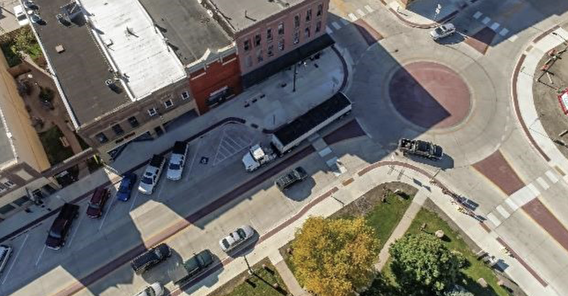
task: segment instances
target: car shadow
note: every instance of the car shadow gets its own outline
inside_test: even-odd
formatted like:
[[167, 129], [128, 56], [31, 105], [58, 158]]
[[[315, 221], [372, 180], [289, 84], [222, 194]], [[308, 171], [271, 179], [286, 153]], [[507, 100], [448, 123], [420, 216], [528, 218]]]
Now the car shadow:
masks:
[[459, 32], [455, 32], [449, 36], [436, 40], [432, 40], [435, 42], [441, 45], [447, 45], [458, 44], [464, 41], [465, 41], [466, 37], [460, 33]]
[[406, 157], [406, 158], [411, 160], [417, 162], [441, 169], [441, 170], [445, 170], [454, 168], [454, 159], [450, 156], [446, 154], [443, 155], [442, 159], [438, 160], [433, 160], [415, 155], [408, 154], [404, 156]]
[[309, 197], [313, 193], [313, 189], [316, 184], [315, 180], [311, 177], [307, 177], [306, 179], [283, 190], [282, 189], [282, 194], [294, 201], [302, 201]]

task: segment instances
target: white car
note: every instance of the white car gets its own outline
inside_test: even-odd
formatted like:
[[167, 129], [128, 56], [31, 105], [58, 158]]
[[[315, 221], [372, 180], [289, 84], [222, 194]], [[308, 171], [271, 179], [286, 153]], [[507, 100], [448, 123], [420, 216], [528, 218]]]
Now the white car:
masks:
[[0, 245], [0, 273], [4, 270], [11, 255], [13, 250], [12, 247], [5, 245]]
[[14, 9], [14, 14], [20, 26], [23, 26], [29, 24], [29, 21], [26, 15], [26, 13], [22, 5], [16, 5], [18, 6], [14, 6], [13, 11]]
[[228, 235], [222, 239], [221, 239], [219, 243], [221, 248], [224, 252], [228, 252], [234, 249], [253, 237], [255, 233], [254, 229], [248, 225], [244, 225]]
[[450, 23], [446, 23], [436, 28], [430, 32], [430, 34], [433, 39], [434, 40], [438, 40], [445, 37], [452, 35], [456, 30], [455, 26], [454, 25]]
[[154, 155], [147, 166], [145, 171], [143, 175], [140, 180], [138, 189], [141, 193], [149, 195], [152, 194], [158, 182], [165, 163], [165, 157], [158, 155]]
[[167, 171], [166, 176], [167, 179], [176, 181], [181, 179], [182, 177], [184, 167], [189, 145], [185, 142], [179, 141], [173, 145], [172, 153], [170, 157]]
[[156, 282], [147, 287], [142, 291], [135, 295], [136, 296], [161, 296], [164, 294], [164, 290], [161, 284], [157, 282]]

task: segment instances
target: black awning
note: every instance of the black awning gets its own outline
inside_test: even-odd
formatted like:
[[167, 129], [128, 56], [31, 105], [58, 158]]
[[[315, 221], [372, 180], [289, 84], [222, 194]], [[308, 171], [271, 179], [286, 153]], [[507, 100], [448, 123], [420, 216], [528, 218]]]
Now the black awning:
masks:
[[244, 88], [247, 88], [258, 83], [259, 82], [268, 78], [284, 69], [293, 65], [298, 62], [307, 58], [334, 44], [334, 41], [327, 33], [300, 47], [255, 70], [246, 74], [242, 78], [242, 83]]

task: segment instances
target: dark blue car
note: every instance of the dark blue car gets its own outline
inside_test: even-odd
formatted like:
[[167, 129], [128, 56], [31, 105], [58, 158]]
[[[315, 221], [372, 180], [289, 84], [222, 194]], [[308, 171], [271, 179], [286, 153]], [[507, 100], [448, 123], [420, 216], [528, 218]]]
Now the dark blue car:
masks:
[[136, 174], [132, 173], [128, 173], [124, 175], [117, 192], [116, 196], [118, 200], [123, 201], [128, 201], [135, 183], [136, 183], [137, 178]]

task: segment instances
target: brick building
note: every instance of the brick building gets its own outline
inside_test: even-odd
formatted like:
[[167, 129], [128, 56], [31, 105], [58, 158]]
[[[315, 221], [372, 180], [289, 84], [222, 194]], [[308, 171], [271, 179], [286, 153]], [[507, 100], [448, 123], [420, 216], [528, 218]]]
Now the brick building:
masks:
[[35, 0], [38, 6], [37, 14], [45, 21], [33, 25], [34, 32], [39, 40], [59, 91], [78, 134], [108, 162], [119, 155], [129, 142], [150, 139], [167, 131], [168, 123], [179, 118], [187, 120], [206, 112], [258, 82], [297, 62], [318, 52], [334, 42], [325, 32], [329, 0], [277, 0], [273, 1], [193, 0], [186, 1], [120, 0], [109, 1], [91, 0]]

